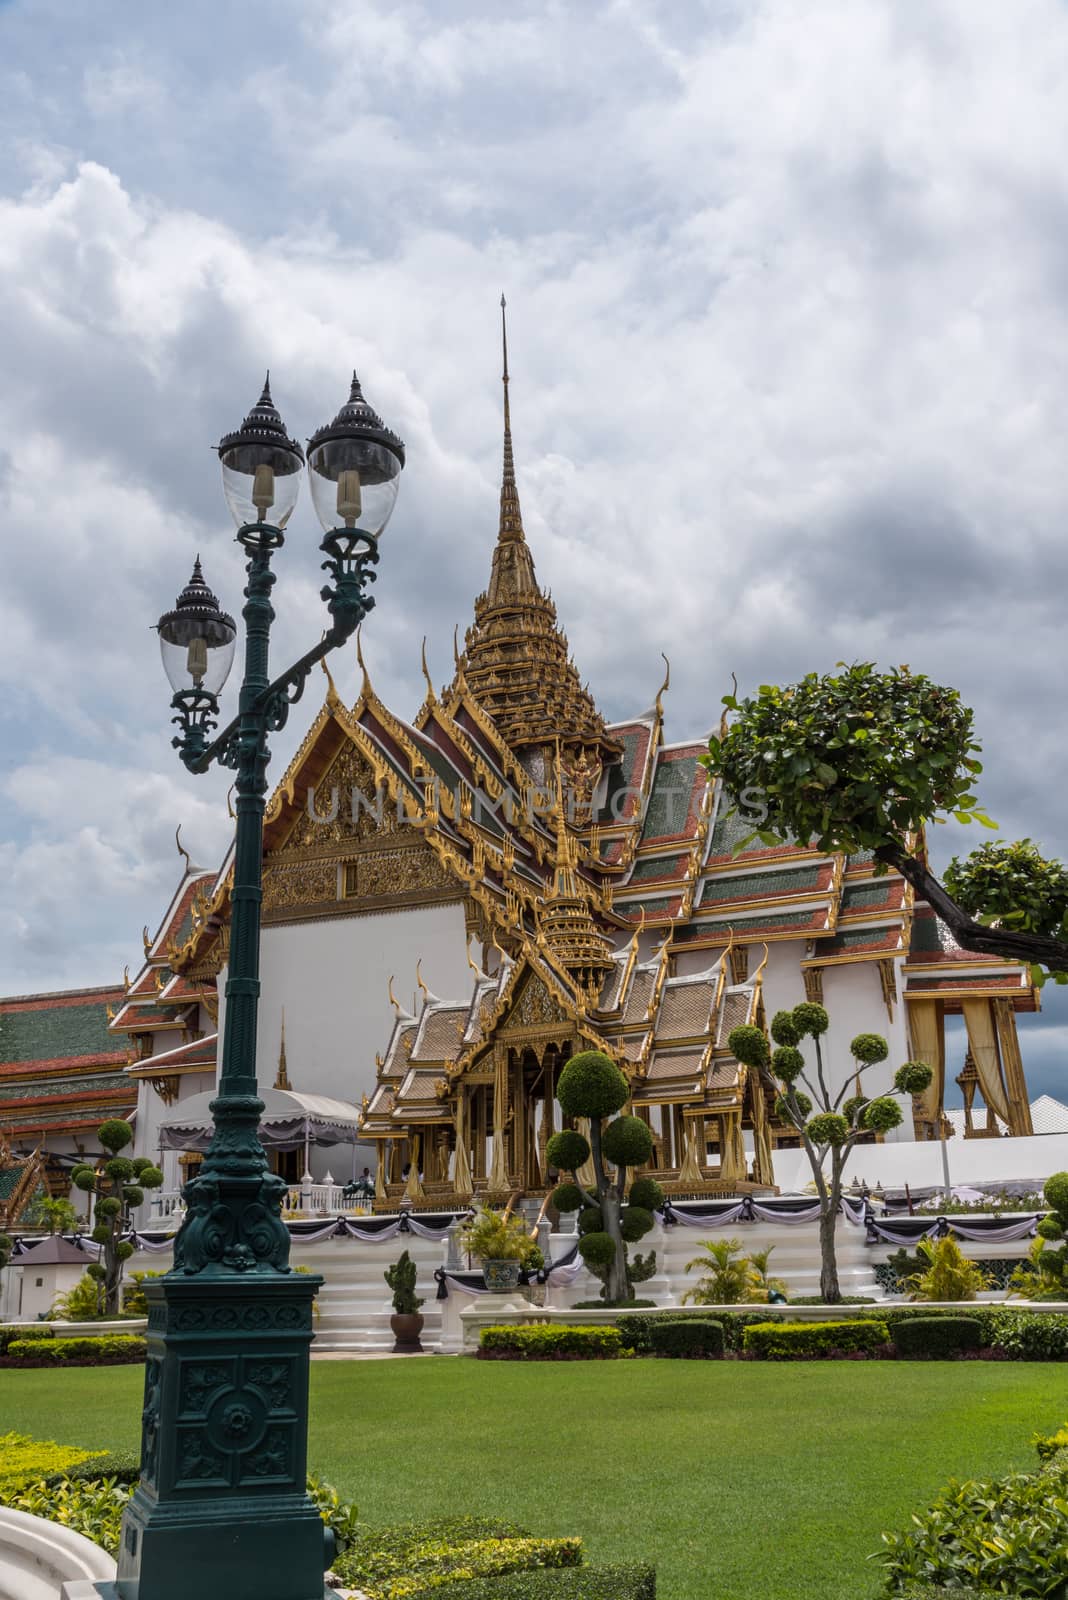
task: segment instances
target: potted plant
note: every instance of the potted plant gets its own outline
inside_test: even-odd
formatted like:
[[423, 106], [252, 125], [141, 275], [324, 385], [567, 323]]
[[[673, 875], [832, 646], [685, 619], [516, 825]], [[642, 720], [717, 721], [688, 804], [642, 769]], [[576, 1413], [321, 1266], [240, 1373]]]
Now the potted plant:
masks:
[[391, 1328], [395, 1336], [394, 1353], [421, 1353], [422, 1347], [419, 1337], [424, 1323], [419, 1307], [425, 1302], [415, 1294], [417, 1268], [406, 1249], [397, 1262], [385, 1271], [384, 1277], [391, 1290], [394, 1313], [391, 1317]]
[[515, 1289], [522, 1268], [536, 1269], [542, 1265], [543, 1257], [522, 1218], [514, 1215], [508, 1207], [503, 1213], [482, 1207], [464, 1222], [459, 1235], [461, 1244], [468, 1253], [481, 1261], [487, 1289], [499, 1292]]

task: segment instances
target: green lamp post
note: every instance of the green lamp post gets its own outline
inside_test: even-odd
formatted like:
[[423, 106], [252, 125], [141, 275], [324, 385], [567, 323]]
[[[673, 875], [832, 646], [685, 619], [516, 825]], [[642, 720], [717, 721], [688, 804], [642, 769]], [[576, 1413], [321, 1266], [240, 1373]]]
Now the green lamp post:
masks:
[[256, 1059], [263, 819], [269, 734], [283, 726], [315, 663], [348, 639], [375, 602], [367, 592], [404, 466], [404, 446], [364, 399], [354, 374], [349, 401], [307, 444], [312, 499], [325, 533], [320, 546], [331, 581], [321, 591], [332, 621], [322, 641], [275, 680], [268, 673], [273, 554], [281, 547], [298, 494], [305, 453], [286, 432], [268, 386], [241, 426], [219, 444], [225, 495], [248, 557], [245, 596], [245, 665], [237, 716], [216, 738], [219, 698], [233, 659], [238, 629], [205, 583], [199, 559], [176, 605], [158, 623], [162, 657], [174, 694], [175, 745], [189, 770], [202, 773], [215, 761], [236, 771], [236, 824], [224, 1038], [212, 1141], [198, 1174], [185, 1187], [186, 1215], [175, 1241], [173, 1269], [145, 1287], [149, 1305], [140, 1480], [124, 1518], [116, 1588], [124, 1600], [322, 1600], [331, 1548], [305, 1487], [312, 1302], [322, 1279], [292, 1272], [281, 1204], [286, 1185], [269, 1169], [259, 1135]]

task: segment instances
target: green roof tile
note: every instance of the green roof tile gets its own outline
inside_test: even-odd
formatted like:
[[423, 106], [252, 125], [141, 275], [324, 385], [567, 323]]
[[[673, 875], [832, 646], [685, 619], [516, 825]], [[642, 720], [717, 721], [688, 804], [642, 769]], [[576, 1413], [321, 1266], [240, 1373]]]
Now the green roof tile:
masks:
[[686, 833], [691, 798], [698, 765], [697, 754], [666, 761], [662, 760], [658, 764], [646, 812], [643, 834], [644, 839], [672, 837]]
[[878, 884], [845, 888], [842, 895], [841, 910], [845, 914], [877, 906], [885, 906], [890, 893], [890, 885], [886, 880]]
[[733, 876], [717, 876], [706, 880], [700, 902], [702, 906], [726, 900], [768, 898], [783, 894], [815, 889], [819, 884], [820, 866], [805, 866], [798, 868]]
[[26, 1099], [42, 1101], [62, 1095], [87, 1094], [127, 1087], [127, 1080], [121, 1069], [113, 1072], [67, 1077], [56, 1077], [40, 1078], [33, 1082], [11, 1083], [0, 1083], [0, 1101]]
[[682, 857], [677, 855], [641, 859], [636, 862], [628, 881], [628, 885], [660, 879], [673, 876]]
[[124, 1048], [124, 1044], [109, 1033], [105, 999], [70, 1005], [42, 1004], [0, 1012], [0, 1062], [26, 1062], [70, 1059], [104, 1053], [119, 1054]]

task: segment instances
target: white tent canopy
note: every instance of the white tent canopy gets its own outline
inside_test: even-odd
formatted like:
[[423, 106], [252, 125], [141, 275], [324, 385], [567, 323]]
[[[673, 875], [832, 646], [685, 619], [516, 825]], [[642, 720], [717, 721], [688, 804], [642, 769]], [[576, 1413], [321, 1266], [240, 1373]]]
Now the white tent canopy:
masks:
[[[264, 1108], [259, 1131], [262, 1143], [267, 1149], [292, 1150], [311, 1145], [355, 1144], [357, 1140], [357, 1108], [353, 1105], [323, 1096], [272, 1088], [259, 1091]], [[162, 1123], [158, 1132], [162, 1149], [206, 1152], [211, 1140], [213, 1128], [210, 1106], [217, 1097], [217, 1090], [196, 1094], [175, 1107]]]

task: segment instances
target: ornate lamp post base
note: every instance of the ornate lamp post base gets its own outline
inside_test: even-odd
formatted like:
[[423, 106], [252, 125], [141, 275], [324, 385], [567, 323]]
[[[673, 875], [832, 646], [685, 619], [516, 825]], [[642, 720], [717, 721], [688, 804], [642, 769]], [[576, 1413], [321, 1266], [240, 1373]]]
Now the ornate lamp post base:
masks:
[[142, 1447], [142, 1476], [125, 1517], [116, 1588], [122, 1600], [324, 1600], [321, 1575], [332, 1559], [332, 1541], [306, 1491], [306, 1428], [313, 1299], [322, 1281], [317, 1275], [219, 1271], [183, 1278], [177, 1274], [146, 1284], [149, 1313]]

